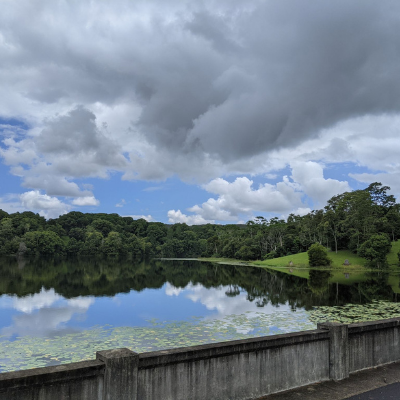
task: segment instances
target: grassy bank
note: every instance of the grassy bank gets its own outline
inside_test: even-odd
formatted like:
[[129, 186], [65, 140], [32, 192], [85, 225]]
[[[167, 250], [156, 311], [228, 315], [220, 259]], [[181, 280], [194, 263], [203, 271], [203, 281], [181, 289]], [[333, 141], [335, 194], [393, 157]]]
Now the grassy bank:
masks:
[[[253, 263], [260, 266], [273, 267], [288, 267], [291, 261], [293, 264], [293, 266], [298, 268], [300, 267], [309, 268], [308, 260], [308, 256], [307, 252], [303, 252], [294, 255], [286, 256], [269, 260], [259, 261]], [[368, 261], [354, 254], [349, 250], [341, 250], [336, 253], [334, 252], [328, 252], [328, 256], [332, 259], [332, 268], [344, 268], [343, 264], [346, 259], [350, 262], [350, 266], [346, 266], [346, 269], [350, 268], [363, 268]]]
[[[198, 258], [199, 261], [207, 261], [221, 264], [238, 265], [253, 265], [261, 267], [266, 267], [275, 269], [292, 267], [296, 269], [299, 276], [308, 277], [308, 271], [300, 272], [301, 269], [309, 269], [308, 258], [308, 253], [306, 252], [296, 254], [262, 261], [246, 261], [228, 258], [219, 258], [215, 257], [205, 258]], [[345, 271], [361, 269], [364, 270], [368, 262], [366, 259], [360, 257], [348, 250], [340, 250], [336, 253], [332, 251], [328, 252], [328, 256], [333, 260], [330, 269], [336, 269], [342, 271], [347, 270]], [[399, 260], [397, 254], [400, 250], [400, 239], [399, 241], [393, 242], [391, 250], [387, 257], [388, 263], [391, 269], [400, 267]], [[343, 265], [346, 259], [349, 261], [350, 265], [346, 266]]]
[[251, 265], [254, 263], [251, 261], [246, 261], [230, 258], [222, 258], [212, 257], [209, 257], [205, 258], [199, 258], [196, 260], [203, 261], [212, 262], [214, 263], [230, 265]]
[[397, 254], [400, 250], [400, 240], [399, 240], [395, 242], [392, 242], [392, 245], [391, 250], [387, 257], [387, 259], [389, 266], [400, 266], [399, 260]]

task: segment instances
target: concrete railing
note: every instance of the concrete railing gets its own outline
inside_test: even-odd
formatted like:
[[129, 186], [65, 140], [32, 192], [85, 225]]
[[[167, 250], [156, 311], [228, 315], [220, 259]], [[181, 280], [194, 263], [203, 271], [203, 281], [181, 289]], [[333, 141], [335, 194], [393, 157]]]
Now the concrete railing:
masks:
[[313, 383], [332, 379], [339, 380], [348, 377], [352, 372], [400, 360], [400, 318], [350, 325], [330, 323], [319, 324], [316, 330], [287, 334], [138, 354], [126, 349], [109, 350], [97, 352], [96, 360], [0, 374], [0, 400], [135, 400], [162, 399], [166, 400], [251, 399]]

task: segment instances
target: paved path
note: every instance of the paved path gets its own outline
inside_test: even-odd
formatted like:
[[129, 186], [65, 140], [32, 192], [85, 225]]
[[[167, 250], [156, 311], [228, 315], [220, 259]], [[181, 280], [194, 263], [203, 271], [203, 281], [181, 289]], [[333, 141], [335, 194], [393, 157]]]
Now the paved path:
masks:
[[345, 400], [383, 400], [400, 399], [400, 383], [395, 383], [361, 394], [350, 397]]
[[262, 398], [264, 400], [384, 400], [395, 399], [400, 400], [400, 362], [390, 364], [380, 367], [362, 371], [352, 374], [346, 379], [338, 382], [328, 381], [307, 386], [300, 388], [267, 396]]

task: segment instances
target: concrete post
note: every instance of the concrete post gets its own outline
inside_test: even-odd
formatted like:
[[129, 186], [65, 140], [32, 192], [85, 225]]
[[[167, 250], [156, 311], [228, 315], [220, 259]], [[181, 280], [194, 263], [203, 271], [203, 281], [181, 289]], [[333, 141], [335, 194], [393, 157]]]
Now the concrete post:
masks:
[[348, 325], [344, 324], [329, 322], [318, 324], [318, 329], [328, 329], [330, 334], [329, 357], [330, 379], [337, 381], [349, 377], [349, 353], [348, 330]]
[[106, 350], [96, 352], [96, 359], [97, 359], [105, 363], [106, 368], [105, 369], [103, 395], [103, 400], [137, 400], [137, 381], [138, 373], [139, 355], [126, 348], [122, 348], [120, 349]]

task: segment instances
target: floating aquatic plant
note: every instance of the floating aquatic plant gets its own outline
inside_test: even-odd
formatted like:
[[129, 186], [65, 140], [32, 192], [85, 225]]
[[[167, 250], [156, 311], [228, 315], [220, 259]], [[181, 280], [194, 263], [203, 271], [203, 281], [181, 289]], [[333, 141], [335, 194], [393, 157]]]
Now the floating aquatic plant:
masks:
[[260, 312], [249, 312], [238, 315], [229, 315], [222, 319], [193, 318], [189, 321], [174, 321], [164, 322], [150, 319], [148, 327], [115, 327], [108, 325], [95, 327], [80, 332], [47, 338], [26, 336], [11, 340], [4, 336], [0, 336], [0, 372], [47, 366], [86, 360], [95, 358], [95, 352], [99, 350], [126, 347], [138, 353], [226, 341], [315, 329], [318, 322], [332, 322], [351, 323], [396, 317], [400, 317], [400, 303], [396, 303], [381, 301], [374, 301], [366, 305], [349, 304], [342, 306], [326, 306], [316, 307], [311, 311], [299, 310], [295, 312], [285, 311], [279, 311], [268, 314]]
[[315, 307], [313, 311], [310, 314], [310, 321], [315, 323], [322, 322], [326, 322], [353, 323], [371, 321], [396, 317], [400, 317], [400, 303], [389, 302], [385, 301], [372, 301], [371, 303], [359, 305], [360, 304], [347, 304], [343, 306], [325, 306]]
[[138, 353], [173, 348], [204, 344], [298, 331], [315, 328], [315, 324], [309, 321], [309, 313], [305, 311], [293, 312], [276, 312], [269, 314], [258, 312], [250, 312], [239, 315], [229, 315], [222, 319], [214, 319], [194, 318], [189, 321], [183, 321], [161, 322], [157, 320], [149, 320], [150, 326], [144, 327], [126, 327], [98, 326], [78, 333], [74, 333], [48, 338], [24, 336], [12, 341], [5, 337], [0, 337], [0, 371], [2, 372], [46, 366], [85, 360], [95, 358], [95, 352], [99, 350], [126, 347]]

